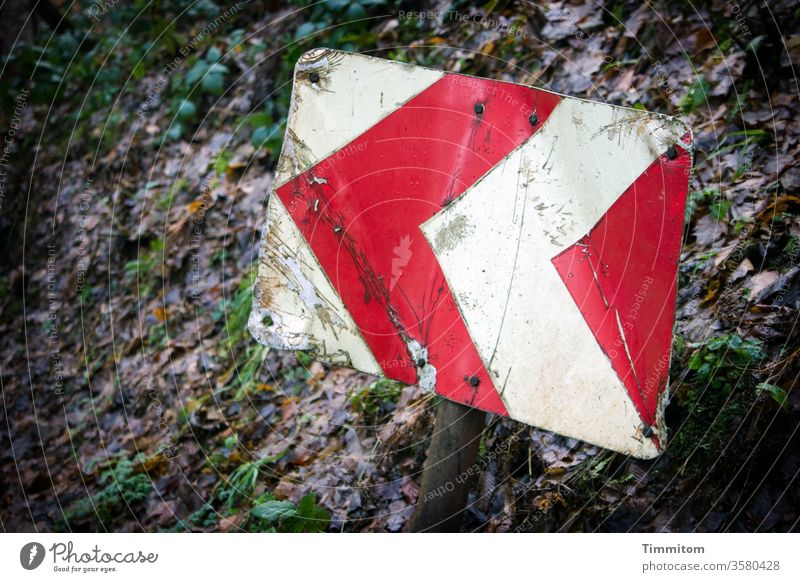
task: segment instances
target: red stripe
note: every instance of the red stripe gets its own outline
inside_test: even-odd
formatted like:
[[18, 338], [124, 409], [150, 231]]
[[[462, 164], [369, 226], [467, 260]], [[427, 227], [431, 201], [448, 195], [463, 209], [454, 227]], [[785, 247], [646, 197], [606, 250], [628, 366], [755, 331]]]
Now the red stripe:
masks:
[[678, 146], [678, 157], [673, 161], [662, 155], [629, 187], [585, 237], [556, 257], [552, 261], [583, 316], [628, 392], [643, 422], [651, 426], [655, 424], [658, 401], [667, 384], [676, 294], [676, 283], [691, 155]]
[[[559, 100], [556, 95], [521, 86], [448, 74], [337, 152], [277, 190], [278, 195], [304, 235], [387, 377], [410, 383], [417, 381], [417, 371], [406, 343], [414, 339], [428, 349], [430, 364], [437, 368], [436, 391], [444, 396], [494, 413], [507, 414], [464, 323], [440, 267], [419, 226], [444, 208], [541, 127]], [[528, 118], [534, 109], [539, 122], [534, 128]], [[476, 375], [480, 383], [474, 388], [466, 379]]]

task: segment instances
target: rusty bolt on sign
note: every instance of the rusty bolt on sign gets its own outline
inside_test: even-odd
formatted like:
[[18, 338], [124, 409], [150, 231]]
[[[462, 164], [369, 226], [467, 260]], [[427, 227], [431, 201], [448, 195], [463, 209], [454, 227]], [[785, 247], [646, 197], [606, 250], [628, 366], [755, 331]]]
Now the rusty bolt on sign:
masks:
[[[320, 360], [418, 385], [453, 401], [642, 458], [653, 458], [665, 447], [664, 421], [679, 252], [692, 151], [691, 133], [681, 121], [658, 114], [567, 97], [532, 87], [456, 74], [326, 49], [304, 53], [296, 66], [312, 83], [296, 83], [262, 241], [250, 328], [256, 340], [276, 349], [309, 350]], [[464, 115], [464, 103], [473, 103], [474, 116]], [[324, 74], [325, 92], [316, 86]]]

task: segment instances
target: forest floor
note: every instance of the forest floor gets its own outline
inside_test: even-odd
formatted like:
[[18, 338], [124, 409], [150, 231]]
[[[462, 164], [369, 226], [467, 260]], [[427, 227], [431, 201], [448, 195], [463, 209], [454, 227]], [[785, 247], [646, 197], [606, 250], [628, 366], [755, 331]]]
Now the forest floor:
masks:
[[56, 32], [42, 25], [31, 42], [16, 46], [1, 71], [2, 87], [3, 174], [0, 343], [0, 522], [5, 531], [401, 531], [414, 508], [437, 400], [416, 388], [311, 361], [304, 354], [263, 349], [246, 332], [257, 250], [288, 105], [293, 63], [310, 46], [328, 46], [474, 75], [535, 85], [564, 94], [681, 116], [694, 130], [695, 156], [681, 260], [668, 424], [672, 439], [657, 461], [636, 460], [492, 415], [486, 424], [464, 528], [469, 531], [797, 531], [800, 518], [800, 389], [800, 192], [800, 107], [796, 68], [800, 62], [800, 12], [794, 2], [664, 3], [656, 9], [632, 1], [527, 3], [494, 0], [479, 10], [461, 2], [408, 6], [384, 0], [328, 3], [307, 8], [279, 2], [224, 4], [180, 1], [170, 8], [111, 5], [102, 13], [79, 1]]

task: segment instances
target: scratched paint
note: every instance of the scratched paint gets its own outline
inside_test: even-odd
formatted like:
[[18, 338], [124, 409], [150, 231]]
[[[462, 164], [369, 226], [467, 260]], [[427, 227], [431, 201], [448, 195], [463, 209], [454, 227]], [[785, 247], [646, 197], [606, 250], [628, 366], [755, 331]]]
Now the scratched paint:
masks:
[[676, 269], [691, 154], [691, 137], [683, 123], [663, 116], [570, 98], [523, 86], [450, 74], [326, 49], [306, 53], [298, 64], [287, 130], [262, 243], [251, 328], [258, 341], [280, 349], [309, 349], [320, 359], [413, 383], [455, 400], [639, 457], [656, 456], [666, 439], [663, 417], [674, 306]]

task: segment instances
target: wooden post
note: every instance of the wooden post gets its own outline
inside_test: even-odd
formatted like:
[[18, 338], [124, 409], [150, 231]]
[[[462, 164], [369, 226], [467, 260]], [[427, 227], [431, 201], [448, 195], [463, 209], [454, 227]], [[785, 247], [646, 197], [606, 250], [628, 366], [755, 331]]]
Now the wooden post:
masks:
[[461, 529], [469, 488], [469, 479], [467, 473], [476, 462], [481, 433], [485, 425], [485, 412], [448, 400], [441, 400], [438, 406], [433, 435], [428, 451], [415, 513], [410, 522], [409, 530], [413, 532], [457, 532]]

